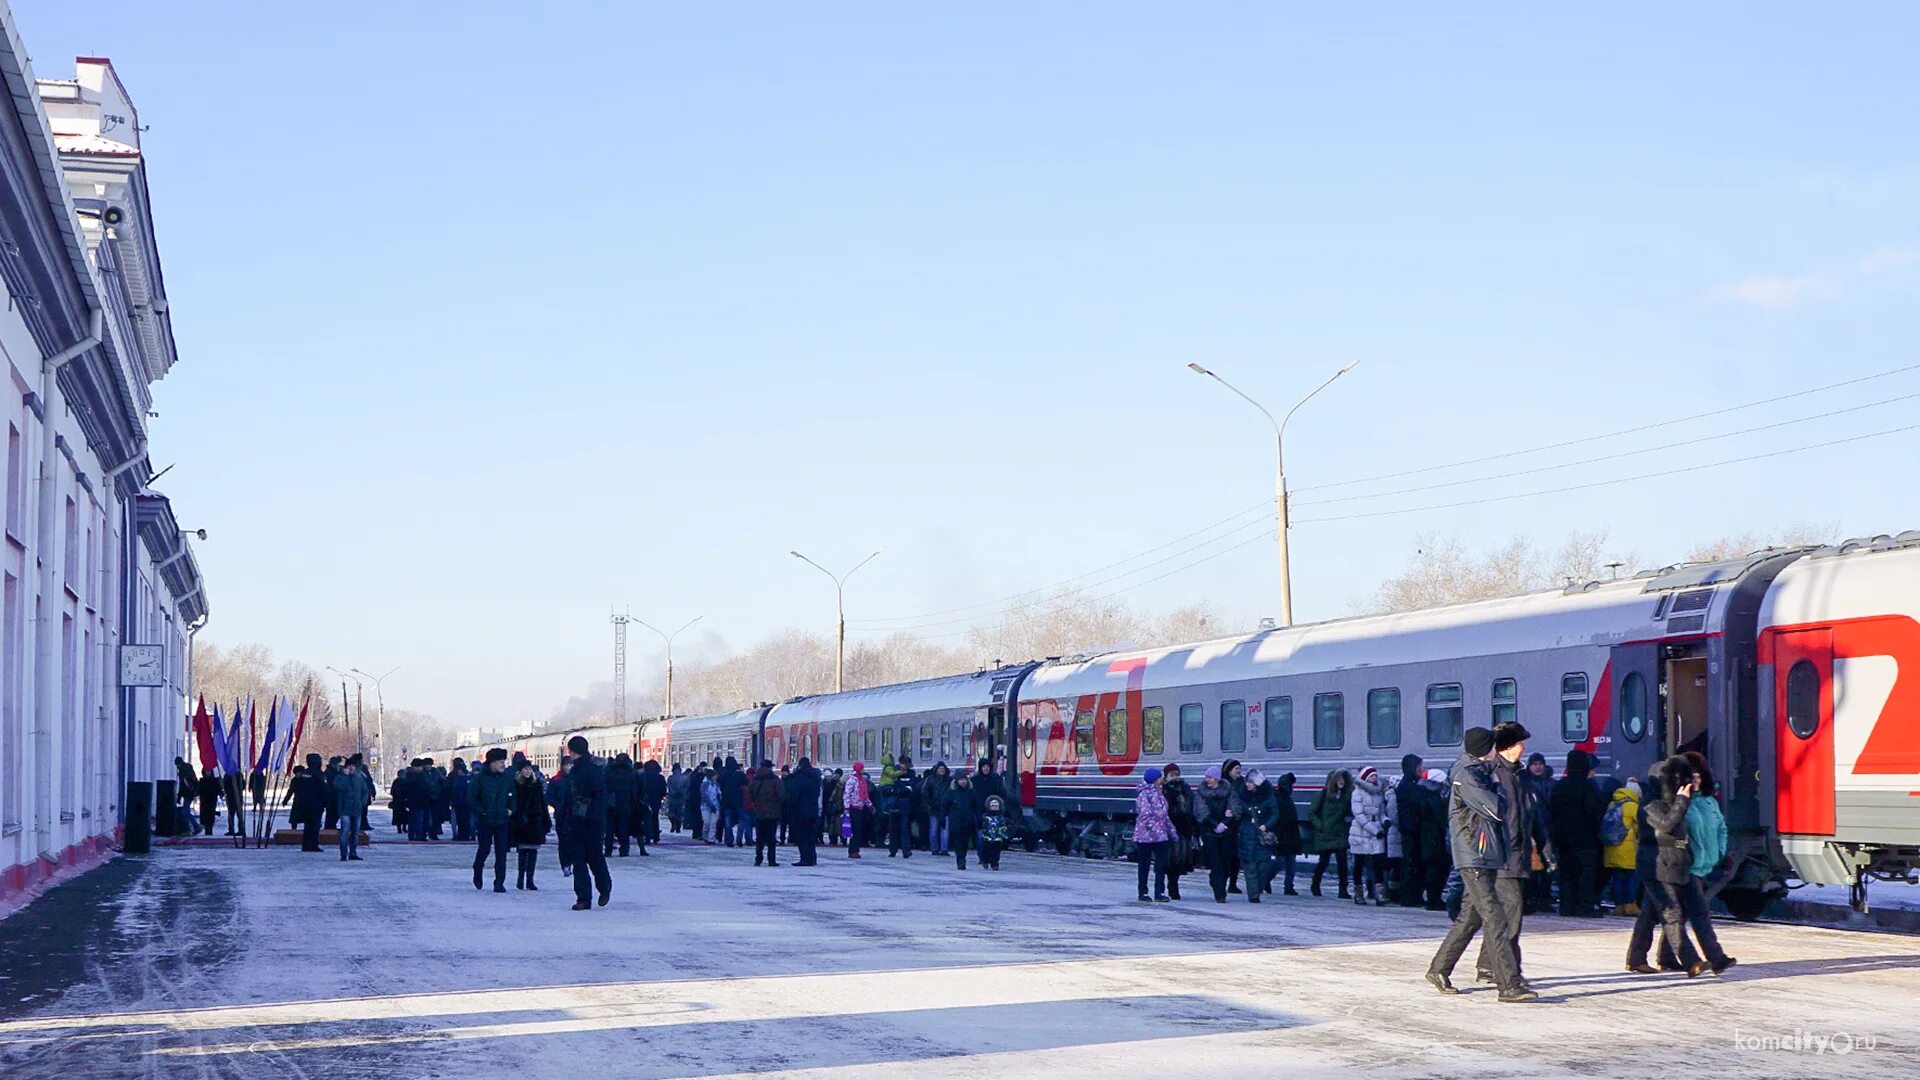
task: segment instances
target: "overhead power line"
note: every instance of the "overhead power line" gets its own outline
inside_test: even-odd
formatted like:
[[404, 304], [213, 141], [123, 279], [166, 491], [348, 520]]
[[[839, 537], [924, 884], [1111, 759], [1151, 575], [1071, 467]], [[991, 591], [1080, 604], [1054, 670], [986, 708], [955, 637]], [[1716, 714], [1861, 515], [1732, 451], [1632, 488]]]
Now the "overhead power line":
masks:
[[1865, 434], [1762, 453], [1611, 479], [1533, 491], [1397, 509], [1314, 518], [1296, 519], [1293, 524], [1301, 525], [1381, 517], [1435, 510], [1497, 503], [1553, 494], [1611, 486], [1643, 480], [1677, 475], [1730, 465], [1785, 456], [1791, 454], [1849, 444], [1920, 429], [1920, 423]]
[[1294, 494], [1363, 484], [1502, 460], [1614, 438], [1727, 414], [1843, 388], [1920, 370], [1920, 363], [1736, 405], [1600, 434], [1475, 458], [1358, 478], [1292, 488]]
[[1535, 468], [1361, 495], [1344, 496], [1291, 504], [1295, 507], [1308, 507], [1369, 500], [1534, 475], [1718, 441], [1758, 432], [1777, 429], [1853, 413], [1892, 404], [1920, 399], [1920, 392], [1816, 414], [1643, 448]]

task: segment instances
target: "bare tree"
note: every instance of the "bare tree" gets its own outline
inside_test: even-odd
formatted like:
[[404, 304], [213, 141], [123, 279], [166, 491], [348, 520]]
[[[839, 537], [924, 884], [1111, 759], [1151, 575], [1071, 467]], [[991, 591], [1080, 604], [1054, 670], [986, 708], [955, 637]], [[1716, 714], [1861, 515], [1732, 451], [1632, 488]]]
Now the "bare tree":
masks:
[[1631, 567], [1635, 558], [1629, 553], [1613, 553], [1606, 531], [1576, 531], [1555, 551], [1542, 551], [1526, 538], [1518, 536], [1499, 547], [1478, 555], [1468, 552], [1459, 540], [1425, 533], [1418, 538], [1416, 551], [1407, 568], [1381, 586], [1368, 608], [1379, 613], [1407, 611], [1442, 605], [1522, 594], [1575, 582], [1605, 578], [1607, 564], [1616, 562]]
[[1796, 523], [1765, 534], [1750, 532], [1724, 537], [1712, 542], [1696, 545], [1688, 554], [1687, 561], [1699, 562], [1716, 561], [1738, 558], [1768, 547], [1782, 548], [1828, 544], [1834, 541], [1837, 527], [1832, 524]]

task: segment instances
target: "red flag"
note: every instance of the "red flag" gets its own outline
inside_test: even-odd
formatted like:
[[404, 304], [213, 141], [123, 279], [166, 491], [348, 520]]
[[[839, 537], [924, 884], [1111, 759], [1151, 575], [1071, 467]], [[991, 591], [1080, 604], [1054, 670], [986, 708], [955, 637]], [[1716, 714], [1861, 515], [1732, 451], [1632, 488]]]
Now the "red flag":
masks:
[[218, 756], [214, 747], [211, 717], [208, 713], [202, 694], [192, 721], [195, 736], [201, 759], [201, 767], [203, 771], [218, 763]]
[[300, 708], [297, 720], [294, 726], [287, 754], [286, 769], [290, 775], [298, 756], [299, 743], [302, 736], [311, 698], [310, 693]]

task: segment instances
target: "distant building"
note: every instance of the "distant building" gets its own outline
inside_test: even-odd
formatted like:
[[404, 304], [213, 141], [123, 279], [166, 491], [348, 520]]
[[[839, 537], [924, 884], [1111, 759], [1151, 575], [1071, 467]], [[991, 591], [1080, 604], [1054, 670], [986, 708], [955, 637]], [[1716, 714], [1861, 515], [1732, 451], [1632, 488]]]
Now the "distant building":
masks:
[[173, 757], [187, 753], [184, 730], [191, 638], [208, 616], [207, 594], [192, 550], [166, 495], [153, 489], [147, 426], [152, 383], [167, 374], [176, 357], [134, 108], [108, 60], [82, 58], [72, 80], [35, 80], [9, 9], [0, 2], [0, 166], [0, 272], [9, 296], [0, 317], [0, 474], [6, 482], [0, 516], [0, 903], [63, 868], [100, 861], [122, 836], [128, 784], [174, 777]]
[[503, 733], [487, 729], [467, 729], [456, 732], [455, 739], [455, 746], [476, 746], [501, 742], [504, 738]]

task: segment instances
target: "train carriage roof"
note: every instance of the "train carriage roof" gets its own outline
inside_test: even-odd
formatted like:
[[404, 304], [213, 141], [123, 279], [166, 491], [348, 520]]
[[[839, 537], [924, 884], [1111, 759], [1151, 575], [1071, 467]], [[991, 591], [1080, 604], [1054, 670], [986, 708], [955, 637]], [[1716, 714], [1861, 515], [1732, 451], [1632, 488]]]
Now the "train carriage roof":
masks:
[[[945, 710], [981, 708], [1004, 702], [1004, 694], [1017, 676], [1033, 668], [1034, 664], [1019, 664], [954, 675], [802, 698], [775, 706], [767, 721], [770, 726], [800, 723], [828, 723], [904, 717]], [[996, 699], [996, 686], [1002, 697]]]
[[1668, 594], [1691, 590], [1712, 604], [1713, 618], [1718, 619], [1724, 606], [1708, 592], [1783, 552], [1777, 550], [1729, 560], [1680, 565], [1616, 581], [1575, 584], [1566, 588], [1385, 615], [1363, 616], [1254, 632], [1204, 642], [1051, 661], [1041, 666], [1023, 685], [1021, 697], [1027, 700], [1076, 696], [1114, 690], [1123, 671], [1145, 661], [1145, 686], [1162, 688], [1237, 682], [1251, 679], [1427, 662], [1578, 646], [1607, 646], [1661, 638], [1676, 630], [1661, 621]]
[[[668, 730], [671, 739], [675, 744], [736, 737], [742, 733], [757, 734], [765, 705], [712, 716], [672, 718]], [[647, 737], [654, 737], [654, 728], [649, 724]]]

